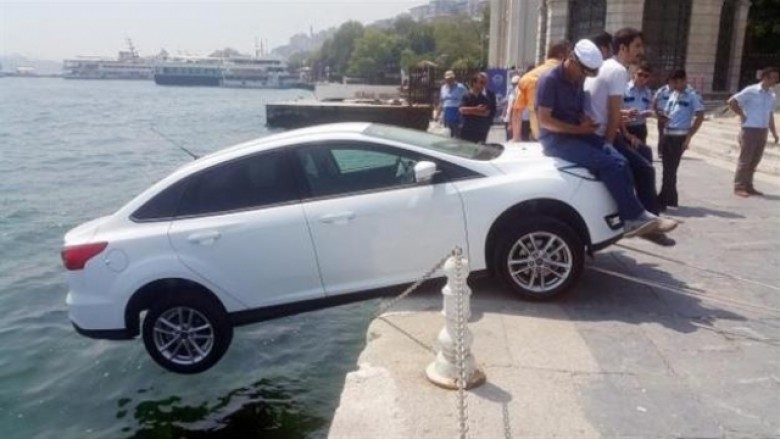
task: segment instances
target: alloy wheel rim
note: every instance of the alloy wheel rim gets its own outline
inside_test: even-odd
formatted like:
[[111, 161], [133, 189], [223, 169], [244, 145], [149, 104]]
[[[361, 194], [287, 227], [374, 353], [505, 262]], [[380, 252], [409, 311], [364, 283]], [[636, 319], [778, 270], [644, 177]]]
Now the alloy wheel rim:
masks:
[[547, 232], [533, 232], [520, 237], [515, 243], [508, 254], [507, 263], [508, 271], [514, 282], [528, 291], [541, 294], [546, 293], [558, 287], [568, 279], [573, 269], [572, 256], [571, 250], [564, 240], [555, 234]]
[[187, 307], [175, 307], [166, 311], [158, 317], [154, 324], [153, 331], [153, 337], [156, 349], [168, 360], [179, 365], [192, 365], [200, 362], [209, 355], [214, 345], [214, 328], [205, 315], [195, 309]]

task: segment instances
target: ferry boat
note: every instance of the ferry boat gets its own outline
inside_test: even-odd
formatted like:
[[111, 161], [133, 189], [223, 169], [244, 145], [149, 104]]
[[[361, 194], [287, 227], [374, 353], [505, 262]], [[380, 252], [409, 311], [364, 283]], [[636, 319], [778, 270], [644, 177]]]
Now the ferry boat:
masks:
[[258, 56], [232, 56], [223, 58], [213, 57], [181, 57], [162, 60], [154, 66], [154, 80], [159, 85], [212, 86], [231, 88], [300, 88], [313, 89], [312, 85], [300, 80], [297, 76], [289, 73], [286, 64], [277, 58]]
[[181, 56], [162, 60], [153, 66], [153, 75], [155, 83], [159, 85], [204, 86], [213, 86], [217, 87], [222, 85], [222, 58]]
[[288, 88], [296, 83], [296, 78], [292, 75], [288, 74], [286, 65], [279, 59], [265, 57], [232, 57], [224, 60], [223, 71], [222, 86], [230, 88]]
[[128, 50], [119, 52], [117, 59], [112, 59], [101, 57], [82, 56], [64, 60], [62, 77], [66, 79], [96, 79], [145, 80], [152, 80], [152, 60], [140, 57], [133, 46], [132, 41], [128, 39]]

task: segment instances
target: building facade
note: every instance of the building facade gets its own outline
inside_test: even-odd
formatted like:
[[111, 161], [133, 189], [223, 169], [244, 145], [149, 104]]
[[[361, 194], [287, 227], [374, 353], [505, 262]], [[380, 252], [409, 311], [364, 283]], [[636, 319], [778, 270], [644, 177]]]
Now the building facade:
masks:
[[[565, 38], [573, 41], [604, 31], [613, 32], [624, 27], [634, 27], [644, 32], [646, 56], [659, 78], [674, 69], [683, 68], [687, 71], [690, 82], [702, 93], [735, 92], [739, 86], [742, 57], [750, 0], [491, 0], [491, 65], [511, 67], [513, 59], [519, 59], [528, 42], [512, 43], [507, 42], [521, 37], [534, 40], [536, 62], [543, 58], [548, 43]], [[536, 25], [529, 24], [526, 16], [517, 17], [506, 12], [536, 4]], [[493, 26], [493, 17], [499, 22]]]
[[[488, 64], [492, 66], [509, 67], [515, 66], [518, 70], [523, 70], [530, 65], [536, 64], [537, 56], [537, 37], [539, 33], [538, 25], [540, 12], [540, 0], [490, 0], [491, 13], [490, 34]], [[503, 37], [493, 38], [494, 34]]]
[[426, 4], [421, 5], [409, 9], [409, 13], [415, 21], [424, 22], [433, 20], [437, 18], [444, 17], [462, 15], [479, 16], [483, 7], [487, 6], [489, 0], [431, 0]]

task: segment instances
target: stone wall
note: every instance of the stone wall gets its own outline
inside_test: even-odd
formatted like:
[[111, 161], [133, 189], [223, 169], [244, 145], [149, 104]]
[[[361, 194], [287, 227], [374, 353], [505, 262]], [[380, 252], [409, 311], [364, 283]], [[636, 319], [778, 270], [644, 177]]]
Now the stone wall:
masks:
[[607, 9], [605, 23], [605, 28], [608, 32], [613, 33], [621, 28], [630, 27], [641, 30], [643, 14], [645, 0], [612, 0], [607, 2]]
[[716, 55], [721, 12], [723, 0], [695, 0], [692, 7], [686, 62], [686, 71], [690, 82], [699, 90], [704, 93], [712, 92], [712, 86]]

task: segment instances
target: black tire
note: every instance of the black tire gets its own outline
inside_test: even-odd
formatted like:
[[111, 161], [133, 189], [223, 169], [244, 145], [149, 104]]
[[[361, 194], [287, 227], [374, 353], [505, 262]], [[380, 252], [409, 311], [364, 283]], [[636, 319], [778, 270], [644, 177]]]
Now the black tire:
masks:
[[[566, 223], [548, 216], [534, 216], [509, 225], [499, 237], [494, 263], [502, 279], [509, 287], [523, 298], [536, 301], [543, 301], [557, 298], [569, 291], [576, 283], [582, 273], [584, 262], [584, 244], [576, 232]], [[542, 252], [547, 244], [551, 245], [546, 252]]]
[[207, 370], [220, 360], [231, 343], [233, 335], [233, 327], [223, 307], [214, 299], [197, 293], [191, 295], [177, 294], [164, 298], [152, 305], [143, 321], [143, 339], [146, 350], [155, 362], [167, 370], [182, 374], [195, 374]]

